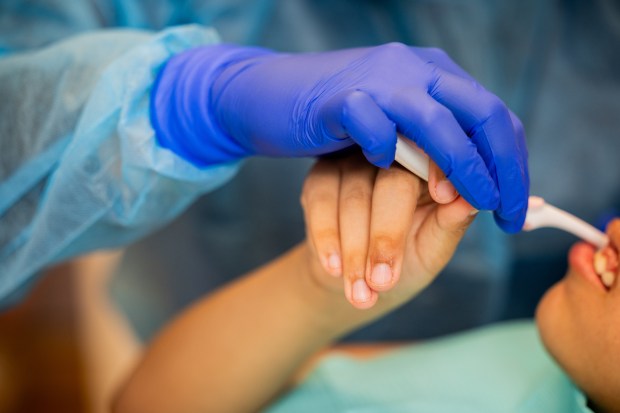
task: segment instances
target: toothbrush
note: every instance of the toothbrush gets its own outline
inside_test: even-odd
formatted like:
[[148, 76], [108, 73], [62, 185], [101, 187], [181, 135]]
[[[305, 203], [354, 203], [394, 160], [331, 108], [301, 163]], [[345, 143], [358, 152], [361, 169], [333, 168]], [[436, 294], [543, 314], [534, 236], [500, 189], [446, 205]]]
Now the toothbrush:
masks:
[[524, 231], [531, 231], [538, 228], [545, 227], [551, 227], [563, 230], [569, 232], [601, 249], [608, 244], [608, 237], [601, 231], [577, 217], [546, 202], [543, 198], [536, 196], [529, 196], [528, 210], [523, 228]]
[[[523, 228], [524, 231], [531, 231], [538, 228], [549, 227], [560, 229], [573, 234], [578, 237], [592, 244], [598, 248], [602, 248], [608, 244], [608, 238], [604, 233], [577, 217], [567, 212], [545, 202], [543, 198], [535, 196], [529, 196], [528, 210]], [[399, 135], [397, 139], [395, 160], [403, 166], [424, 180], [428, 182], [429, 172], [429, 158], [415, 143]]]
[[429, 157], [412, 141], [397, 133], [397, 139], [395, 156], [395, 160], [415, 175], [428, 182], [429, 176]]

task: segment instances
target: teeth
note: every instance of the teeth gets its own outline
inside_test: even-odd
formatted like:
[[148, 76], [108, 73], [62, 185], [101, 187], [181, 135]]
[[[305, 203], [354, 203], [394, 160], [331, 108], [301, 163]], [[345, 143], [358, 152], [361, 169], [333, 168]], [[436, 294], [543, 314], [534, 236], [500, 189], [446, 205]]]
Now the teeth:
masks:
[[603, 283], [608, 288], [612, 286], [615, 280], [616, 276], [613, 272], [609, 271], [604, 271], [600, 276]]
[[602, 250], [600, 250], [595, 253], [594, 258], [594, 267], [595, 271], [598, 275], [602, 275], [603, 273], [607, 272], [607, 259]]
[[614, 283], [616, 278], [617, 264], [617, 259], [613, 250], [606, 248], [598, 251], [594, 254], [593, 261], [594, 270], [601, 279], [603, 284], [609, 289]]

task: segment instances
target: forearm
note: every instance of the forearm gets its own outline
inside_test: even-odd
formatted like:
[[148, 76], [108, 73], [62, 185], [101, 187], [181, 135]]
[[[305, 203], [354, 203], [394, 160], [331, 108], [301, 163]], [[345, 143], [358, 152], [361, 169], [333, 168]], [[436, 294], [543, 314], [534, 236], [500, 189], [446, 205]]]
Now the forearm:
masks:
[[[338, 337], [394, 309], [420, 292], [444, 266], [473, 217], [471, 206], [461, 198], [450, 204], [437, 206], [427, 205], [416, 209], [416, 222], [410, 222], [408, 227], [417, 231], [407, 233], [408, 243], [403, 249], [406, 253], [398, 288], [383, 292], [377, 304], [364, 310], [355, 309], [343, 296], [343, 277], [330, 276], [316, 257], [316, 242], [308, 241], [280, 258], [201, 301], [170, 325], [154, 343], [121, 393], [116, 406], [119, 412], [234, 412], [255, 411], [277, 396], [293, 378], [295, 372], [316, 352]], [[327, 194], [337, 195], [340, 184], [330, 190], [324, 181], [308, 178], [301, 201], [305, 209], [317, 210], [310, 187], [327, 188]], [[314, 168], [310, 176], [339, 176], [341, 170]], [[307, 214], [307, 223], [316, 230], [316, 214]], [[349, 177], [347, 182], [360, 182], [355, 175]], [[363, 219], [348, 221], [358, 226]], [[320, 208], [328, 216], [329, 208]]]
[[288, 381], [303, 362], [335, 338], [362, 323], [371, 316], [371, 312], [362, 312], [352, 308], [340, 294], [332, 293], [317, 285], [307, 273], [311, 265], [307, 255], [307, 250], [302, 246], [264, 267], [196, 304], [176, 321], [156, 339], [118, 399], [116, 412], [233, 412], [254, 411], [263, 406], [286, 387]]

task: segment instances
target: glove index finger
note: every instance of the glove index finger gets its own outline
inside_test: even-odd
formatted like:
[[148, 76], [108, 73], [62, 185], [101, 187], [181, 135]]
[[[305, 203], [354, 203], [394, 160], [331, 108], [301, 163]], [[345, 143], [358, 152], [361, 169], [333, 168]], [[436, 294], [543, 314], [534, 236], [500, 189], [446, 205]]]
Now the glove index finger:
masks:
[[341, 92], [325, 103], [319, 113], [323, 127], [328, 133], [344, 137], [349, 137], [361, 147], [367, 159], [375, 165], [384, 168], [388, 168], [395, 158], [396, 142], [396, 126], [386, 115], [372, 98], [364, 91], [352, 89]]
[[441, 169], [463, 197], [477, 209], [481, 210], [493, 210], [497, 208], [499, 199], [497, 190], [494, 181], [476, 147], [467, 136], [449, 110], [425, 93], [415, 90], [409, 89], [400, 91], [391, 95], [389, 100], [380, 101], [389, 117], [396, 122], [398, 130], [404, 135], [416, 143]]
[[462, 78], [438, 69], [434, 88], [429, 92], [432, 97], [451, 111], [461, 127], [471, 139], [485, 163], [499, 191], [500, 202], [495, 214], [501, 219], [500, 227], [509, 232], [514, 232], [514, 226], [523, 220], [526, 209], [529, 186], [527, 159], [524, 134], [516, 130], [509, 109], [500, 99], [471, 80]]

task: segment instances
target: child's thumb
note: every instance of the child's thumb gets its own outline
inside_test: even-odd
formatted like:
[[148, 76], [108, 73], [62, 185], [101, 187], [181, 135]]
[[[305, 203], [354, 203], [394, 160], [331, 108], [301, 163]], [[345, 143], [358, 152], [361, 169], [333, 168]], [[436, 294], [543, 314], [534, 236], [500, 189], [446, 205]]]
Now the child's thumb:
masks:
[[478, 211], [461, 197], [459, 197], [451, 203], [436, 206], [434, 213], [435, 216], [425, 222], [426, 228], [420, 228], [425, 233], [423, 246], [424, 252], [420, 258], [425, 262], [425, 266], [431, 275], [441, 271], [451, 258], [458, 244], [464, 235], [467, 229], [475, 217]]

